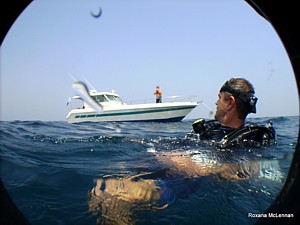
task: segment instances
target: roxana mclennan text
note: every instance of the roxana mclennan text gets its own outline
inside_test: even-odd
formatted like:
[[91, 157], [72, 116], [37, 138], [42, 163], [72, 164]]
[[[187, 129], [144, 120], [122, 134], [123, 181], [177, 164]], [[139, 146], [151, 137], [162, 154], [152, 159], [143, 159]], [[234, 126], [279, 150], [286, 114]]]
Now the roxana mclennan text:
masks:
[[290, 213], [285, 214], [281, 213], [261, 213], [263, 214], [255, 213], [248, 213], [248, 217], [253, 218], [293, 218], [294, 216], [294, 214], [288, 214]]

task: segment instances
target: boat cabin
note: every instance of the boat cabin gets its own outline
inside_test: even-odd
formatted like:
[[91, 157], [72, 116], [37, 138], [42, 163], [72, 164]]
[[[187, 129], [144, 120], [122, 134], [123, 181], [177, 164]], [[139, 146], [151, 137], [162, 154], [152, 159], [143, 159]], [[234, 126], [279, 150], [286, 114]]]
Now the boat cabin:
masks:
[[[100, 105], [103, 107], [114, 106], [126, 105], [126, 104], [120, 97], [120, 96], [113, 92], [97, 92], [94, 90], [90, 90], [92, 91], [89, 91], [90, 96]], [[84, 108], [91, 108], [91, 106], [89, 105], [78, 96], [74, 96], [74, 99], [79, 99], [83, 101], [83, 104]]]

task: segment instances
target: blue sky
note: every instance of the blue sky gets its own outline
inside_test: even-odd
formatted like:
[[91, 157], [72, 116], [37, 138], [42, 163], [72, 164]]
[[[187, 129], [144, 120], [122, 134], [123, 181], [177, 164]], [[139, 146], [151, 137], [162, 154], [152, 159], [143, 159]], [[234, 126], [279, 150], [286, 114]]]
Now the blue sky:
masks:
[[[66, 104], [68, 99], [74, 95], [70, 74], [79, 80], [87, 79], [99, 91], [115, 90], [126, 101], [145, 99], [154, 99], [153, 91], [156, 85], [160, 85], [163, 90], [164, 98], [175, 95], [180, 96], [196, 95], [195, 100], [202, 101], [214, 110], [218, 92], [222, 84], [231, 77], [244, 77], [254, 85], [258, 99], [256, 117], [299, 115], [299, 106], [297, 90], [293, 71], [284, 47], [271, 24], [257, 14], [246, 2], [239, 0], [142, 0], [35, 0], [26, 8], [13, 25], [1, 45], [1, 120], [63, 120], [70, 109]], [[187, 118], [209, 117], [209, 110], [200, 104]], [[100, 6], [103, 14], [97, 19], [91, 16], [91, 12], [97, 12]]]

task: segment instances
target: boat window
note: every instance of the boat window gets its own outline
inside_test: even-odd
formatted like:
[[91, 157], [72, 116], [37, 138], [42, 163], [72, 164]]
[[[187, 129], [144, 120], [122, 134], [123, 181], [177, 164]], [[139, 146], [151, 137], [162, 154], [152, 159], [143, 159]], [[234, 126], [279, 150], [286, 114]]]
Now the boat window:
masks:
[[107, 97], [109, 100], [110, 101], [115, 101], [114, 96], [111, 95], [107, 95]]
[[105, 97], [104, 95], [100, 95], [92, 97], [98, 102], [107, 102], [108, 101]]
[[121, 103], [125, 102], [119, 97], [115, 96], [114, 95], [115, 101], [117, 101]]
[[117, 96], [111, 95], [107, 95], [107, 97], [109, 100], [110, 101], [123, 103], [123, 101]]

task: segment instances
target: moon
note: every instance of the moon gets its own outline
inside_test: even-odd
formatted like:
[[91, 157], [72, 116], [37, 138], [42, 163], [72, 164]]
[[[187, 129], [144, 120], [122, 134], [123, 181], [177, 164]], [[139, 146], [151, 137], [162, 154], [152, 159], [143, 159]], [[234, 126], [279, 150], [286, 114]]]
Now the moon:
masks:
[[102, 10], [100, 6], [99, 9], [99, 10], [97, 14], [95, 14], [95, 13], [91, 11], [91, 15], [95, 18], [99, 18], [102, 14]]

